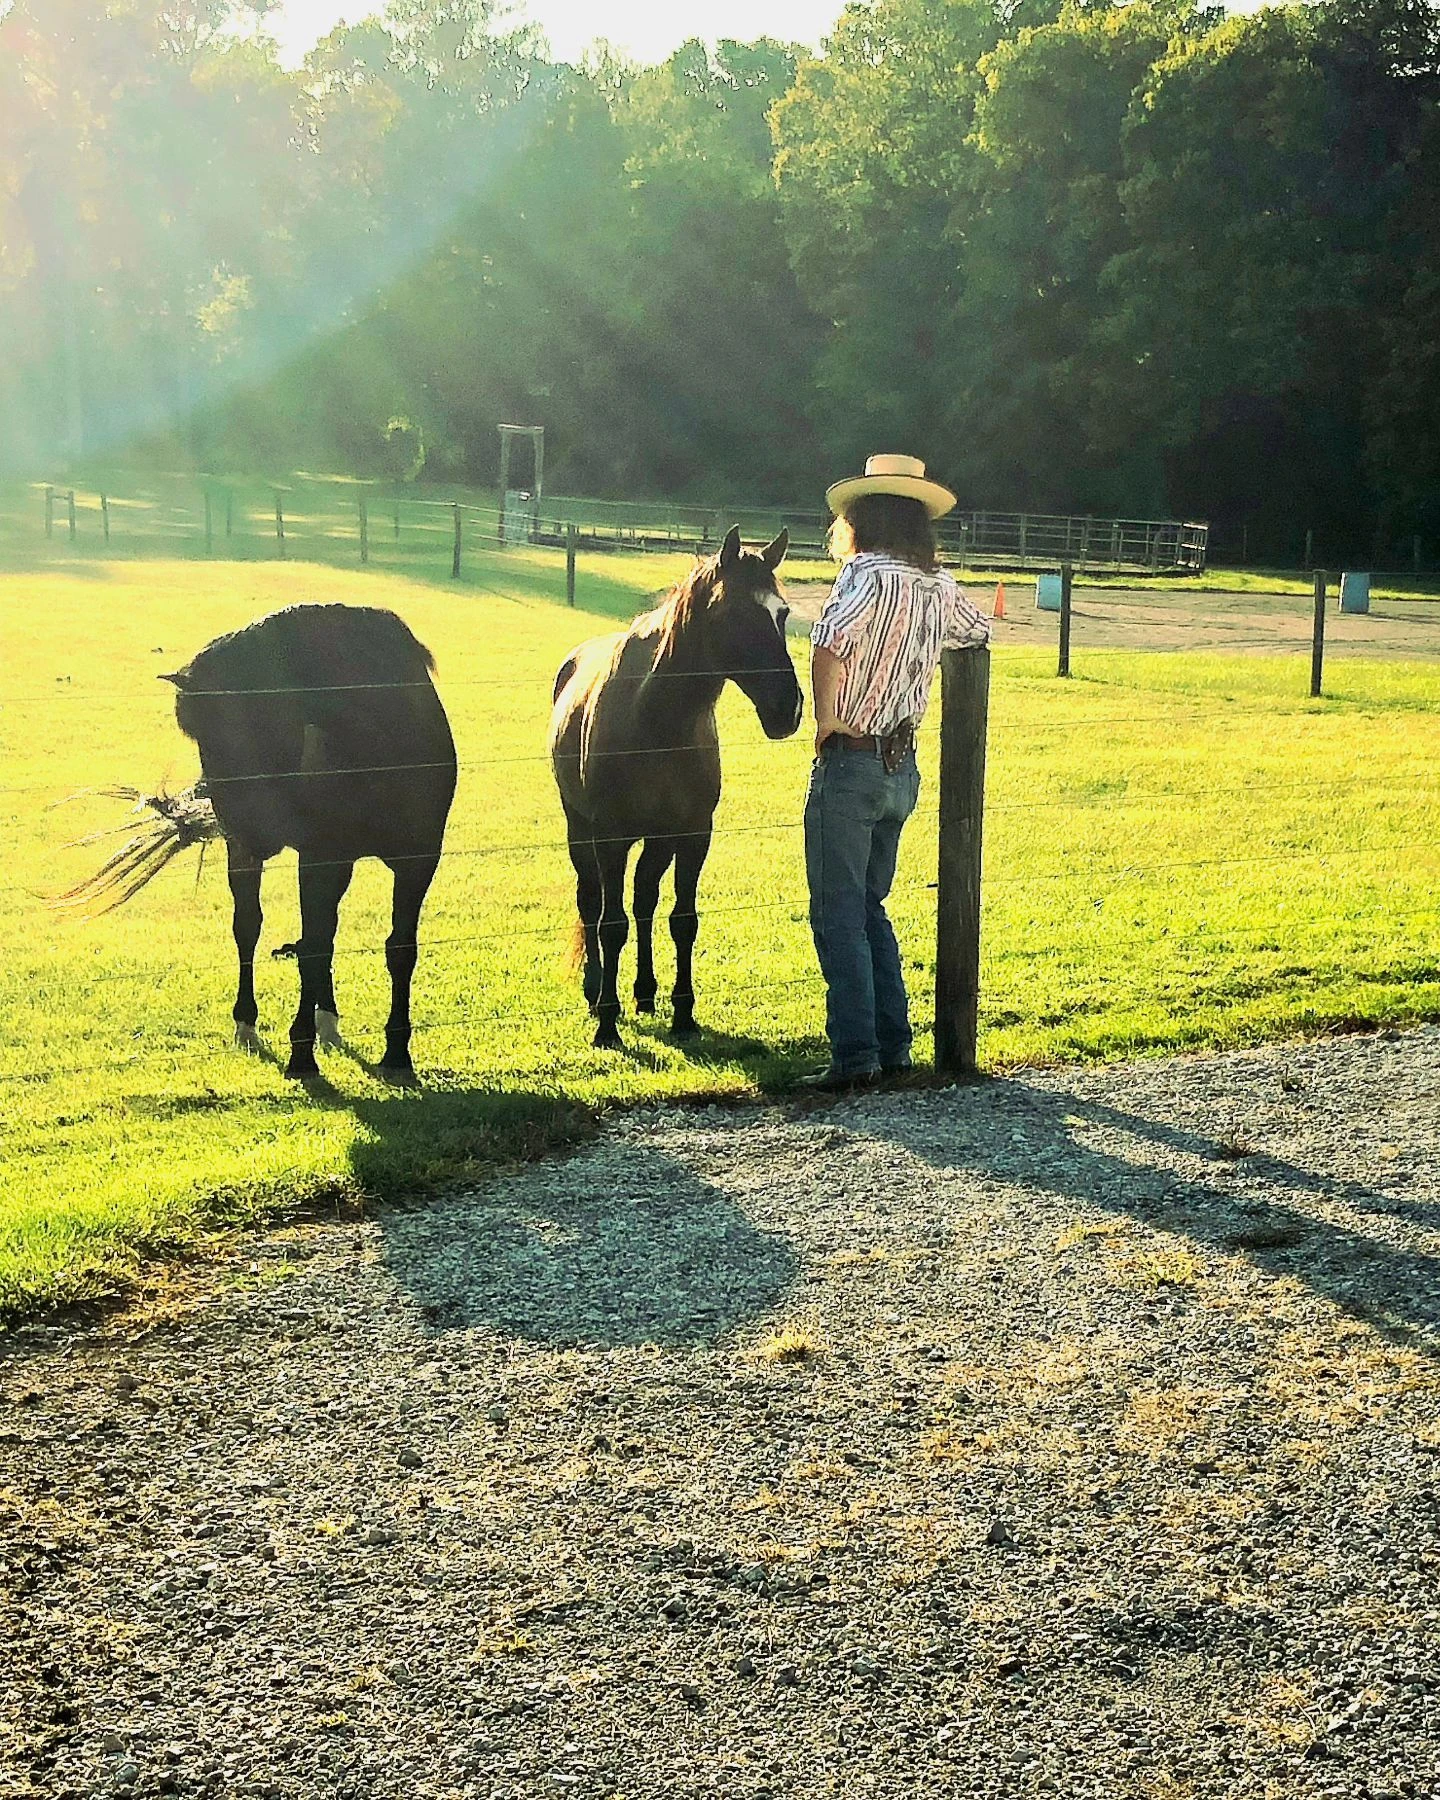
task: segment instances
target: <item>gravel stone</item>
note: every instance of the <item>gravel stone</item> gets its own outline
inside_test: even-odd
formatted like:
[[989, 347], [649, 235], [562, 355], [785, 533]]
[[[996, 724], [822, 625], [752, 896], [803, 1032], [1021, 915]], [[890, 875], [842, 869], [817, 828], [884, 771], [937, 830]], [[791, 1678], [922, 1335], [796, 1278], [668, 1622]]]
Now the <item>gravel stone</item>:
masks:
[[[1440, 1800], [1440, 1030], [1430, 1029], [769, 1107], [651, 1107], [614, 1117], [584, 1152], [343, 1226], [309, 1220], [250, 1237], [124, 1314], [27, 1325], [0, 1338], [0, 1795], [26, 1800], [174, 1793], [214, 1800], [525, 1800], [554, 1790], [607, 1800], [815, 1800], [838, 1793], [1195, 1800]], [[803, 1353], [770, 1360], [782, 1327]]]

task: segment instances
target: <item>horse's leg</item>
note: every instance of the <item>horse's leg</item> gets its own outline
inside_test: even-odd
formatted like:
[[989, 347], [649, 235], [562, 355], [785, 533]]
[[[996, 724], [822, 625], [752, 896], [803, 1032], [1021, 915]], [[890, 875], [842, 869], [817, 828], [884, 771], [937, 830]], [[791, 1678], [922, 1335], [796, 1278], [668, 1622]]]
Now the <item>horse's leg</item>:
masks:
[[672, 997], [672, 1036], [683, 1037], [692, 1036], [698, 1029], [694, 1018], [693, 951], [698, 931], [697, 893], [700, 876], [710, 847], [711, 835], [708, 829], [702, 834], [693, 834], [679, 839], [675, 859], [675, 905], [670, 917], [670, 930], [676, 953], [676, 979]]
[[596, 1047], [621, 1048], [617, 1026], [621, 1010], [618, 998], [618, 973], [620, 956], [628, 934], [628, 926], [624, 906], [625, 872], [632, 840], [613, 838], [596, 842], [596, 850], [601, 882], [602, 904], [598, 933], [601, 965], [601, 982], [595, 1010], [599, 1025], [593, 1041]]
[[327, 859], [312, 859], [302, 855], [299, 860], [301, 935], [295, 947], [300, 979], [300, 1000], [290, 1032], [291, 1053], [285, 1074], [292, 1077], [307, 1077], [320, 1073], [314, 1056], [317, 1006], [329, 986], [339, 904], [353, 875], [353, 863]]
[[602, 903], [602, 894], [599, 867], [593, 841], [572, 822], [568, 838], [569, 851], [576, 875], [577, 889], [576, 898], [583, 952], [583, 994], [590, 1011], [594, 1013], [600, 990], [600, 967], [598, 929]]
[[232, 930], [239, 961], [237, 992], [232, 1013], [235, 1045], [251, 1050], [259, 1048], [258, 1011], [254, 988], [254, 956], [262, 926], [261, 885], [263, 863], [234, 841], [227, 841], [228, 878], [233, 901]]
[[658, 906], [661, 882], [675, 854], [674, 840], [663, 838], [645, 839], [634, 876], [633, 905], [637, 944], [637, 966], [634, 993], [637, 1013], [648, 1014], [654, 1013], [657, 987], [653, 963], [653, 919]]
[[403, 860], [395, 870], [391, 931], [386, 943], [386, 962], [392, 985], [391, 1009], [386, 1025], [386, 1050], [380, 1068], [390, 1075], [412, 1075], [413, 1071], [409, 1047], [411, 1035], [410, 1000], [412, 979], [418, 956], [418, 927], [423, 904], [438, 866], [438, 857]]

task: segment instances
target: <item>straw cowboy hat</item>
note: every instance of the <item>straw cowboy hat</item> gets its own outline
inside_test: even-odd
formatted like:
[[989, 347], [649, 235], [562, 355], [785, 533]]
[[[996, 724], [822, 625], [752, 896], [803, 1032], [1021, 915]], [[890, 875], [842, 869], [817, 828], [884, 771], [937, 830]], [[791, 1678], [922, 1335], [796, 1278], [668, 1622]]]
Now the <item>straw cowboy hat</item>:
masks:
[[901, 455], [872, 455], [866, 462], [864, 476], [844, 479], [833, 484], [826, 490], [826, 500], [832, 512], [838, 515], [854, 500], [869, 494], [891, 494], [922, 501], [932, 519], [938, 519], [957, 506], [956, 496], [937, 482], [926, 478], [924, 463], [917, 458]]

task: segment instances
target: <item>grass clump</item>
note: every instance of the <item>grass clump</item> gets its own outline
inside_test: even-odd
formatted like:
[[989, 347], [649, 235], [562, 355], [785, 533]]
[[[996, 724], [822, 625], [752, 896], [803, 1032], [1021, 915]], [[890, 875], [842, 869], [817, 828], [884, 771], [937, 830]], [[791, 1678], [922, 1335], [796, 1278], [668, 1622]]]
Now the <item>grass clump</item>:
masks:
[[1179, 1248], [1169, 1248], [1147, 1253], [1133, 1259], [1129, 1265], [1138, 1275], [1143, 1284], [1151, 1287], [1192, 1288], [1198, 1285], [1202, 1274], [1201, 1262], [1192, 1252]]
[[1091, 1222], [1077, 1220], [1066, 1227], [1057, 1235], [1054, 1247], [1055, 1254], [1060, 1255], [1071, 1249], [1094, 1240], [1105, 1241], [1114, 1239], [1127, 1233], [1130, 1228], [1129, 1222], [1124, 1220], [1110, 1220]]
[[805, 1362], [819, 1354], [820, 1344], [814, 1335], [804, 1327], [786, 1325], [758, 1344], [755, 1354], [758, 1360], [767, 1364], [784, 1364]]

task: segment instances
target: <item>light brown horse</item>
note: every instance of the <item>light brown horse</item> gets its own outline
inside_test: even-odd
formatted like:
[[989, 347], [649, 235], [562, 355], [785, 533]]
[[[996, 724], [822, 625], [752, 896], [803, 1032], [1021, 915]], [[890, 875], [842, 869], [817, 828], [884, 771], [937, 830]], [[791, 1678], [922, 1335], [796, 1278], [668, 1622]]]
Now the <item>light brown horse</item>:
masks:
[[799, 729], [802, 696], [784, 634], [788, 608], [774, 576], [789, 545], [786, 531], [757, 554], [742, 551], [738, 527], [730, 530], [717, 556], [697, 564], [688, 577], [626, 631], [587, 641], [565, 659], [555, 684], [549, 748], [566, 820], [584, 948], [584, 993], [598, 1022], [595, 1045], [619, 1048], [618, 964], [629, 931], [623, 903], [629, 851], [644, 840], [633, 883], [638, 958], [634, 993], [637, 1012], [653, 1013], [657, 987], [652, 954], [653, 923], [664, 873], [674, 863], [675, 902], [669, 923], [677, 960], [671, 1032], [679, 1037], [694, 1033], [693, 949], [698, 927], [696, 895], [722, 787], [715, 709], [726, 680], [732, 678], [753, 704], [767, 737], [782, 740]]

